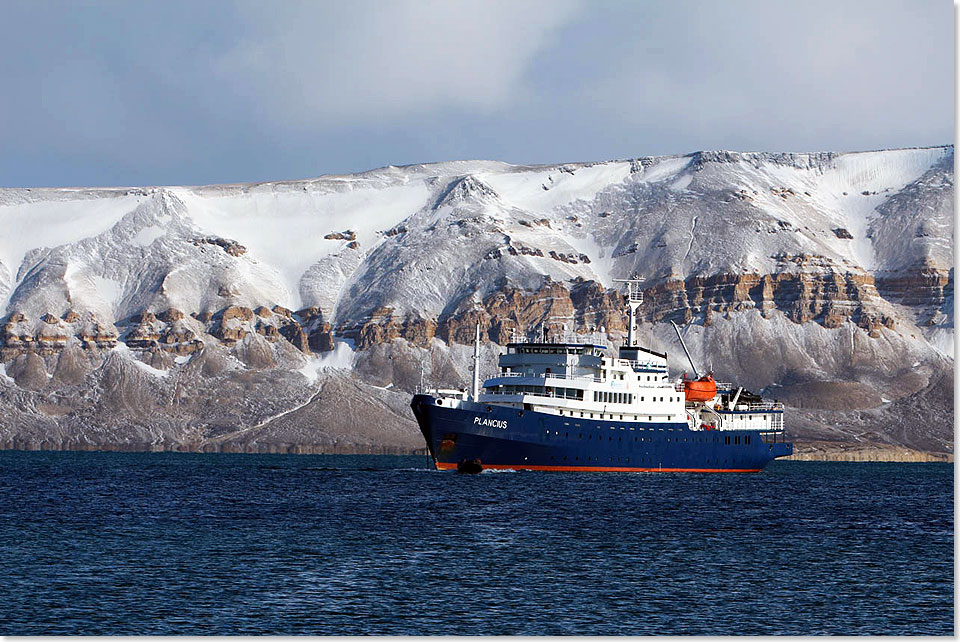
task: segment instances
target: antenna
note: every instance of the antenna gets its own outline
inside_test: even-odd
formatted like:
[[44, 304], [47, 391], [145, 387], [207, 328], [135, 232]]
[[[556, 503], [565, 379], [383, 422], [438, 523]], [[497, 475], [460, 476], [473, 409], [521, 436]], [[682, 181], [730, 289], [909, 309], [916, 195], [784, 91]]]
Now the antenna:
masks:
[[635, 340], [634, 331], [636, 323], [636, 310], [643, 302], [643, 293], [639, 286], [644, 279], [634, 272], [634, 275], [628, 279], [614, 279], [615, 282], [627, 284], [627, 301], [629, 308], [629, 320], [627, 346], [634, 346]]
[[689, 353], [681, 335], [680, 330], [676, 323], [671, 320], [671, 322], [676, 332], [681, 345], [683, 349], [694, 372], [695, 378], [699, 379], [700, 377], [695, 365]]

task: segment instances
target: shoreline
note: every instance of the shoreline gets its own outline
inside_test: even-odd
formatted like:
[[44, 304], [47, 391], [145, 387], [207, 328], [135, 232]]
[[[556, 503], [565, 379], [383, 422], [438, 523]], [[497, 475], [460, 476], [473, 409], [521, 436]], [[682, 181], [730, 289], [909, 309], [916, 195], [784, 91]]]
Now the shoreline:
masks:
[[794, 454], [780, 460], [793, 461], [859, 462], [930, 462], [953, 463], [954, 453], [921, 451], [895, 445], [862, 443], [852, 444], [833, 442], [794, 442]]
[[[112, 445], [72, 444], [64, 446], [54, 446], [49, 443], [0, 443], [0, 451], [42, 452], [102, 452], [157, 453], [165, 452], [205, 454], [236, 454], [335, 455], [392, 455], [429, 456], [426, 447], [419, 449], [384, 447], [365, 447], [353, 445], [339, 447], [277, 444], [266, 447], [249, 449], [235, 448], [218, 448], [211, 444], [192, 447], [180, 445], [171, 449], [143, 444], [122, 444]], [[833, 442], [795, 442], [795, 453], [788, 457], [779, 458], [778, 461], [866, 462], [935, 463], [953, 463], [954, 453], [928, 452], [887, 444], [849, 444]]]

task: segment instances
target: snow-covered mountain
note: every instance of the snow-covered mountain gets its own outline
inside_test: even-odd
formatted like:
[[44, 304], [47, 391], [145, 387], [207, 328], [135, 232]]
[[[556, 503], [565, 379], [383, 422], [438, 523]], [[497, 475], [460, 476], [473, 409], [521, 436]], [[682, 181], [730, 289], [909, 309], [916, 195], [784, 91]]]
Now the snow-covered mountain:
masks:
[[[41, 443], [43, 434], [57, 435], [47, 445], [134, 443], [115, 431], [102, 439], [90, 437], [90, 422], [140, 425], [155, 447], [277, 447], [361, 449], [345, 429], [334, 447], [324, 441], [339, 423], [294, 422], [328, 381], [357, 388], [342, 397], [367, 412], [390, 396], [391, 416], [405, 436], [362, 441], [369, 448], [407, 447], [417, 442], [397, 392], [418, 384], [422, 362], [431, 381], [462, 385], [467, 374], [465, 345], [476, 321], [485, 328], [488, 364], [512, 333], [601, 332], [616, 344], [626, 330], [614, 279], [638, 273], [647, 279], [641, 338], [673, 354], [676, 346], [667, 320], [681, 321], [695, 357], [723, 378], [734, 378], [793, 403], [799, 438], [889, 442], [926, 450], [951, 451], [953, 346], [953, 147], [869, 152], [794, 154], [700, 152], [683, 156], [541, 166], [469, 161], [385, 168], [358, 174], [299, 181], [193, 187], [0, 190], [0, 299], [5, 320], [0, 353], [7, 375], [0, 389], [0, 403], [21, 405], [0, 434], [0, 443]], [[267, 415], [249, 402], [249, 414], [213, 422], [201, 412], [164, 410], [140, 417], [132, 406], [109, 414], [103, 379], [110, 370], [133, 372], [156, 390], [152, 404], [199, 395], [213, 383], [232, 400], [248, 399], [250, 380], [278, 381]], [[296, 439], [271, 433], [278, 421], [296, 425]], [[93, 389], [85, 406], [67, 391]], [[918, 403], [927, 409], [916, 426], [908, 420]], [[257, 434], [274, 435], [258, 446], [248, 441]], [[159, 417], [176, 428], [157, 428]]]

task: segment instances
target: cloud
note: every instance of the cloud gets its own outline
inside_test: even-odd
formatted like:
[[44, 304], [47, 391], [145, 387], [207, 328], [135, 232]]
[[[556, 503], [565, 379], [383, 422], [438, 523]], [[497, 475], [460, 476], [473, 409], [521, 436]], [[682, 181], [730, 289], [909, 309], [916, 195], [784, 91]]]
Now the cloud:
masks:
[[843, 150], [945, 143], [953, 139], [953, 6], [941, 1], [868, 0], [781, 2], [762, 0], [585, 2], [581, 0], [390, 0], [346, 2], [255, 2], [251, 0], [55, 1], [6, 2], [0, 24], [0, 122], [5, 136], [0, 151], [0, 183], [13, 186], [197, 183], [291, 178], [362, 170], [384, 165], [467, 158], [489, 158], [521, 163], [542, 163], [681, 153], [701, 149]]
[[730, 0], [723, 3], [675, 3], [671, 12], [641, 17], [640, 12], [610, 22], [635, 26], [633, 37], [613, 38], [612, 57], [631, 62], [590, 70], [586, 87], [592, 109], [604, 114], [608, 123], [618, 123], [626, 129], [676, 131], [675, 140], [686, 148], [725, 147], [763, 149], [807, 150], [946, 143], [952, 121], [953, 68], [949, 53], [952, 31], [950, 7], [920, 2], [911, 5], [876, 1], [868, 6], [852, 2], [762, 3]]
[[240, 6], [248, 34], [220, 57], [214, 70], [219, 80], [233, 87], [244, 87], [243, 99], [258, 111], [284, 123], [304, 128], [351, 126], [376, 118], [395, 120], [410, 115], [450, 109], [491, 114], [509, 108], [525, 90], [524, 78], [535, 55], [553, 43], [559, 29], [576, 17], [581, 5], [573, 0], [544, 2], [495, 0], [395, 0], [387, 3], [368, 0], [347, 6], [311, 3], [284, 4], [279, 12], [273, 4], [251, 3]]

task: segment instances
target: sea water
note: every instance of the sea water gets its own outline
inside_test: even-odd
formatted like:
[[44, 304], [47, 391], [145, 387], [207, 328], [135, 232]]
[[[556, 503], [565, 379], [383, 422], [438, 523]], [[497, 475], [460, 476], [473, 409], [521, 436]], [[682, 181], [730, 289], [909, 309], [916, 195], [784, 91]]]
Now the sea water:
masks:
[[629, 634], [952, 634], [954, 630], [953, 466], [948, 464], [899, 464], [774, 462], [761, 474], [487, 473], [472, 476], [432, 471], [425, 457], [0, 452], [0, 634]]

